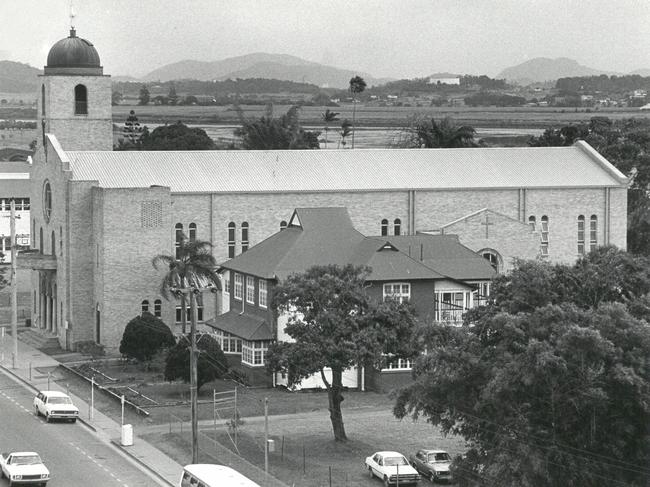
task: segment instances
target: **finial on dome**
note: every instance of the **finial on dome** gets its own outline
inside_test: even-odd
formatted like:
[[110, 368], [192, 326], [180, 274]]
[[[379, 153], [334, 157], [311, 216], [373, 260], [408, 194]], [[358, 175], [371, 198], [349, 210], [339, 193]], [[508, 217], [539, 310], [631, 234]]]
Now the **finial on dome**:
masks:
[[69, 13], [70, 21], [70, 28], [71, 26], [70, 33], [70, 37], [76, 37], [76, 32], [74, 26], [74, 19], [76, 15], [75, 15], [73, 6], [73, 2], [74, 1], [70, 0], [70, 15]]

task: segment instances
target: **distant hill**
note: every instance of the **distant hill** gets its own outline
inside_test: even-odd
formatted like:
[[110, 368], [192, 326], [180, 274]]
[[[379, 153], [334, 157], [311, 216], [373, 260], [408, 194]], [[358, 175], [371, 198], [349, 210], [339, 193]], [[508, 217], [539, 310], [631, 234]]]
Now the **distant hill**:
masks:
[[187, 60], [174, 63], [163, 66], [142, 77], [146, 81], [166, 81], [178, 79], [219, 80], [242, 78], [258, 78], [275, 79], [310, 83], [318, 85], [339, 88], [347, 88], [351, 77], [361, 75], [369, 86], [385, 83], [387, 79], [377, 79], [365, 73], [342, 69], [307, 61], [298, 57], [281, 54], [254, 53], [246, 55], [210, 62]]
[[42, 71], [27, 64], [11, 61], [4, 60], [0, 62], [0, 92], [7, 93], [33, 93], [37, 91], [39, 85], [37, 77]]
[[640, 69], [633, 71], [629, 74], [633, 74], [639, 75], [643, 77], [650, 77], [650, 69]]
[[589, 76], [604, 74], [610, 75], [619, 73], [609, 71], [599, 70], [580, 65], [577, 61], [567, 58], [558, 58], [554, 59], [546, 58], [535, 58], [518, 65], [507, 68], [500, 72], [496, 77], [498, 79], [505, 79], [509, 81], [524, 85], [537, 82], [542, 82], [566, 77]]

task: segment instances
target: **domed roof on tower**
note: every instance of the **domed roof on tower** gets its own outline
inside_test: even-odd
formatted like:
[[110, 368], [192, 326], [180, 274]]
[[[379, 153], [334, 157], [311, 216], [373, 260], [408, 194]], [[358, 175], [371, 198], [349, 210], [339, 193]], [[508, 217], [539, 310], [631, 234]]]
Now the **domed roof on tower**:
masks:
[[85, 39], [77, 37], [75, 29], [71, 28], [69, 37], [63, 39], [54, 44], [50, 50], [47, 59], [47, 64], [44, 68], [44, 74], [74, 74], [103, 75], [103, 69], [100, 63], [99, 55], [92, 43]]

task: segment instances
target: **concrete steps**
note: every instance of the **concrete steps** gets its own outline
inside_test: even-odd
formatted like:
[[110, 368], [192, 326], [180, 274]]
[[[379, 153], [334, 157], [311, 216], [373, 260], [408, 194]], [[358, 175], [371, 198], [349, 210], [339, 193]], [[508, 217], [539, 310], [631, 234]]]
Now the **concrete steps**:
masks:
[[67, 352], [60, 347], [57, 336], [44, 330], [36, 328], [32, 328], [20, 327], [18, 330], [19, 336], [19, 340], [50, 355], [54, 355], [66, 353]]

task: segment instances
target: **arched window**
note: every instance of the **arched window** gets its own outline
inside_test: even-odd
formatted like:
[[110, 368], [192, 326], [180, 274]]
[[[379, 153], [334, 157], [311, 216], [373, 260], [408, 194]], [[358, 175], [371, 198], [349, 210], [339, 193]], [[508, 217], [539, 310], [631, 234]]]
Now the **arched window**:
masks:
[[51, 215], [52, 209], [52, 193], [50, 183], [46, 180], [44, 184], [43, 195], [43, 206], [44, 216], [46, 223], [49, 223]]
[[55, 233], [56, 232], [52, 231], [51, 236], [51, 255], [56, 256], [56, 238]]
[[385, 236], [388, 235], [388, 220], [386, 219], [382, 219], [381, 222], [381, 236]]
[[536, 220], [535, 216], [529, 216], [528, 223], [532, 230], [533, 231], [535, 231], [536, 227]]
[[236, 225], [233, 221], [228, 224], [228, 258], [235, 258], [236, 232]]
[[197, 227], [195, 223], [190, 223], [189, 226], [189, 241], [191, 242], [195, 242], [196, 240], [196, 235]]
[[541, 218], [541, 252], [543, 256], [547, 256], [549, 252], [548, 253], [549, 247], [549, 219], [545, 214]]
[[585, 252], [585, 219], [584, 215], [579, 215], [577, 219], [577, 248], [578, 254], [583, 255]]
[[41, 105], [42, 111], [42, 118], [45, 118], [46, 114], [45, 94], [45, 88], [44, 83], [41, 88], [41, 99], [42, 107]]
[[484, 249], [479, 252], [482, 257], [489, 261], [497, 273], [501, 272], [502, 266], [502, 261], [501, 257], [497, 251], [490, 249]]
[[399, 218], [394, 220], [394, 235], [400, 235], [401, 233], [401, 221]]
[[149, 312], [149, 301], [147, 300], [143, 300], [141, 304], [141, 309], [142, 313]]
[[175, 239], [174, 243], [175, 247], [175, 258], [178, 259], [180, 258], [180, 250], [181, 244], [183, 240], [183, 227], [182, 223], [177, 223], [175, 226]]
[[161, 317], [161, 309], [162, 303], [160, 299], [156, 299], [154, 302], [154, 316], [159, 317]]
[[80, 84], [80, 85], [75, 86], [75, 115], [84, 115], [88, 114], [87, 89], [85, 86]]
[[248, 222], [242, 222], [241, 227], [241, 244], [242, 252], [244, 252], [248, 250], [249, 246], [249, 226]]
[[598, 221], [596, 215], [591, 215], [590, 220], [590, 234], [589, 232], [590, 238], [590, 251], [592, 251], [596, 248], [597, 244], [598, 228]]
[[283, 219], [280, 223], [280, 231], [281, 231], [287, 228], [287, 222], [284, 220]]

